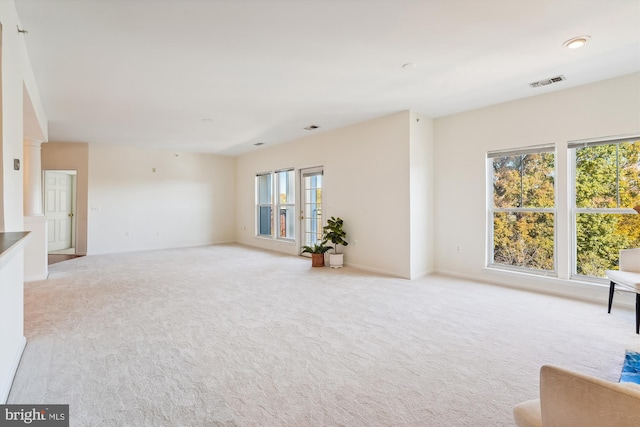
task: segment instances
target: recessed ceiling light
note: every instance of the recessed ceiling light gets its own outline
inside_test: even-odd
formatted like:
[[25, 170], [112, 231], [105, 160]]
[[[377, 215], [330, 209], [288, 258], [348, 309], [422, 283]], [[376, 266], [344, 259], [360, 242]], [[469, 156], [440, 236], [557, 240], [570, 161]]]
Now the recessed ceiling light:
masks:
[[583, 36], [574, 37], [574, 38], [568, 40], [563, 43], [563, 46], [568, 48], [571, 49], [576, 49], [583, 46], [583, 45], [589, 41], [591, 37], [587, 35], [583, 35]]
[[319, 128], [319, 126], [315, 125], [311, 125], [304, 128], [306, 130], [314, 130]]

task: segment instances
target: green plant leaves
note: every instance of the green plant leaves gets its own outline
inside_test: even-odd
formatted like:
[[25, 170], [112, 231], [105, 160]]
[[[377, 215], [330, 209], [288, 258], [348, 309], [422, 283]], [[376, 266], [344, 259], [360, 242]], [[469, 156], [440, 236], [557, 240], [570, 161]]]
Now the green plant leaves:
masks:
[[334, 252], [337, 253], [337, 245], [347, 246], [348, 242], [346, 240], [346, 233], [343, 229], [343, 220], [337, 216], [337, 218], [332, 216], [327, 222], [327, 225], [323, 227], [323, 242], [329, 241], [335, 245], [336, 244]]

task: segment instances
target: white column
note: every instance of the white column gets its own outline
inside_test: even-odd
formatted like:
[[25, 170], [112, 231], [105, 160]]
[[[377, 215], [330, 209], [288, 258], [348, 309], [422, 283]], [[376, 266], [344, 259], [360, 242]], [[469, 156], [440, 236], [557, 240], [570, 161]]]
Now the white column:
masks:
[[23, 202], [24, 216], [34, 216], [43, 215], [42, 190], [41, 146], [42, 141], [34, 140], [25, 140], [23, 144], [24, 148], [24, 195]]
[[48, 275], [48, 230], [46, 218], [43, 212], [42, 174], [41, 159], [41, 147], [42, 141], [36, 140], [24, 140], [23, 160], [23, 191], [24, 229], [31, 232], [30, 238], [25, 246], [24, 255], [24, 280], [29, 281], [46, 279]]

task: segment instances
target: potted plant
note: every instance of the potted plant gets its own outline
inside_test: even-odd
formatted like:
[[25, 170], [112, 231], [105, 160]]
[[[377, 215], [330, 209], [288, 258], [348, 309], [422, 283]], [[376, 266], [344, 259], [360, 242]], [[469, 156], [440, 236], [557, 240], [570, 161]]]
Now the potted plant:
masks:
[[334, 246], [334, 253], [329, 255], [329, 263], [331, 268], [341, 268], [343, 265], [343, 254], [338, 254], [337, 250], [339, 245], [347, 246], [349, 242], [345, 241], [346, 233], [343, 229], [343, 221], [340, 217], [336, 218], [332, 216], [327, 222], [327, 225], [323, 227], [323, 238], [324, 242], [330, 241]]
[[316, 243], [312, 246], [302, 246], [302, 253], [310, 253], [312, 258], [312, 267], [324, 267], [325, 263], [325, 253], [333, 247], [326, 245], [326, 240], [324, 240], [319, 243]]

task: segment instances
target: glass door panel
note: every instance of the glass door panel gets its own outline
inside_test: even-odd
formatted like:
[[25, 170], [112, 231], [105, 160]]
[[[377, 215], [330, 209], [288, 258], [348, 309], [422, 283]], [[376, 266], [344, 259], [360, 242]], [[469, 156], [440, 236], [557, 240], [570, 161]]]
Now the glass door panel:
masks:
[[322, 235], [322, 188], [323, 172], [321, 168], [313, 168], [315, 169], [301, 171], [301, 187], [303, 195], [303, 203], [301, 207], [301, 219], [302, 245], [311, 246], [321, 241]]

